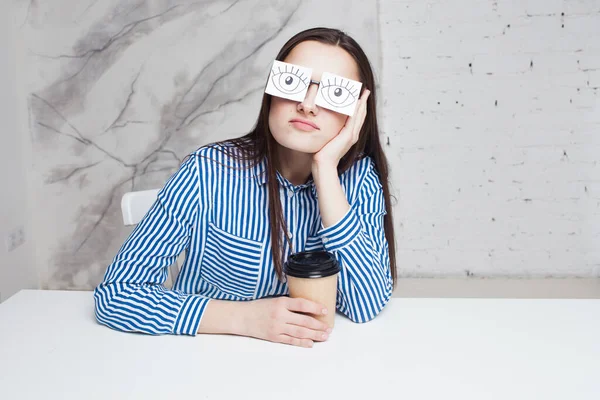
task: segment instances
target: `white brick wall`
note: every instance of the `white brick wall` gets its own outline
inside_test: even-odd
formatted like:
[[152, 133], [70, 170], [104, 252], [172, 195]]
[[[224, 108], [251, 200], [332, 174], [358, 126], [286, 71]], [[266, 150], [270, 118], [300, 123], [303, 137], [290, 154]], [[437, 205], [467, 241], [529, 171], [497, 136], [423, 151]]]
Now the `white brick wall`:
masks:
[[392, 169], [393, 189], [399, 200], [395, 208], [398, 251], [398, 265], [401, 276], [503, 276], [526, 277], [600, 276], [600, 73], [600, 1], [515, 1], [405, 1], [379, 0], [382, 49], [382, 124]]

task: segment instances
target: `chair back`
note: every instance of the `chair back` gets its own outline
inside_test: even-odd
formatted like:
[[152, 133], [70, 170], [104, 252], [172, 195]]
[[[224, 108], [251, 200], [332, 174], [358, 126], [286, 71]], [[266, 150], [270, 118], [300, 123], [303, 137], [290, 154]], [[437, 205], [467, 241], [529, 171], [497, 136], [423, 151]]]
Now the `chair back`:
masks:
[[[160, 189], [153, 189], [149, 190], [128, 192], [123, 195], [121, 202], [121, 208], [124, 225], [129, 226], [138, 224], [152, 207], [157, 199], [157, 195]], [[185, 256], [185, 251], [180, 254], [175, 263], [169, 267], [169, 272], [170, 287], [172, 287], [180, 271], [180, 266]]]

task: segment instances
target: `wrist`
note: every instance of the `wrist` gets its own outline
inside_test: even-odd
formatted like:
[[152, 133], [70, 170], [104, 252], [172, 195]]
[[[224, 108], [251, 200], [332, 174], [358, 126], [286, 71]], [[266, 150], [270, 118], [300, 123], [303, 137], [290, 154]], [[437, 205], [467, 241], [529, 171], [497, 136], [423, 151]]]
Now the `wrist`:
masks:
[[232, 318], [231, 333], [237, 335], [246, 336], [250, 336], [250, 327], [248, 319], [252, 314], [252, 310], [248, 310], [252, 305], [253, 301], [247, 302], [243, 302], [233, 301], [234, 309], [232, 314]]
[[334, 173], [337, 175], [337, 168], [338, 164], [332, 161], [328, 160], [323, 160], [319, 161], [314, 159], [311, 168], [313, 177], [317, 177], [318, 175]]
[[229, 334], [244, 335], [247, 333], [247, 324], [246, 320], [248, 312], [247, 309], [248, 303], [235, 301], [221, 300], [211, 300], [208, 304], [197, 333]]

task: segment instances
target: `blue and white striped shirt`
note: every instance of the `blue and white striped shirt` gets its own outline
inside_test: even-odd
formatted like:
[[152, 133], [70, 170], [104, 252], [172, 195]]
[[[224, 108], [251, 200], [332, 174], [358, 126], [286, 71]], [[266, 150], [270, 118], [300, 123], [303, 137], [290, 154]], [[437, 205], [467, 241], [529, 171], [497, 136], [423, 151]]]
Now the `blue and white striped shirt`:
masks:
[[[239, 161], [217, 150], [218, 145], [200, 148], [187, 159], [159, 192], [155, 203], [124, 243], [107, 270], [103, 281], [94, 291], [97, 321], [114, 329], [155, 334], [196, 334], [206, 307], [211, 299], [246, 301], [271, 296], [289, 295], [287, 284], [277, 278], [272, 260], [265, 161], [248, 168], [244, 161]], [[371, 159], [367, 157], [356, 162], [339, 177], [351, 208], [339, 222], [326, 228], [322, 226], [314, 181], [295, 186], [278, 173], [282, 208], [293, 250], [284, 239], [282, 243], [285, 257], [295, 251], [328, 250], [336, 255], [342, 270], [338, 276], [337, 309], [355, 322], [365, 322], [374, 318], [388, 303], [392, 290], [388, 244], [384, 234], [383, 218], [386, 213], [382, 187]], [[186, 257], [171, 291], [164, 287], [169, 267], [185, 249]]]

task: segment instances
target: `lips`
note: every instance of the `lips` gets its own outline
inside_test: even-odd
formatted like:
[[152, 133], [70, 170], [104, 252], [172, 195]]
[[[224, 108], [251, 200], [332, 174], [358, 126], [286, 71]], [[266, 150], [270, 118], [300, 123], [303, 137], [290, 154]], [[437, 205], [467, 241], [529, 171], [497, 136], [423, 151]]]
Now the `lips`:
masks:
[[318, 130], [320, 129], [316, 124], [308, 120], [303, 119], [299, 118], [295, 118], [291, 120], [290, 119], [290, 123], [298, 123], [307, 125], [307, 127], [311, 127]]

